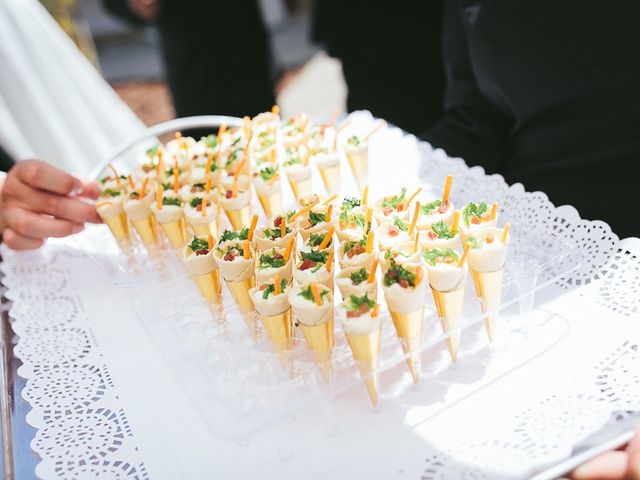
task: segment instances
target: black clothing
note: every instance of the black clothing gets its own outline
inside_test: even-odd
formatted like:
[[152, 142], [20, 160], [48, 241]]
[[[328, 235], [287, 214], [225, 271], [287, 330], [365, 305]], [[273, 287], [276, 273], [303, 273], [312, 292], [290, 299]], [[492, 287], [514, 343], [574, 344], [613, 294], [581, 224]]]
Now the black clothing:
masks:
[[0, 171], [4, 172], [8, 172], [13, 166], [15, 162], [14, 161], [4, 149], [0, 145]]
[[[171, 92], [177, 117], [208, 114], [221, 114], [241, 117], [245, 115], [251, 116], [270, 109], [274, 102], [270, 65], [271, 53], [269, 39], [262, 21], [257, 0], [216, 1], [212, 0], [162, 0], [160, 14], [157, 23], [161, 38], [168, 82]], [[135, 19], [127, 7], [127, 0], [103, 0], [111, 12], [128, 20]]]
[[349, 111], [364, 109], [412, 133], [421, 133], [441, 117], [444, 86], [441, 46], [442, 0], [400, 0], [392, 3], [382, 0], [315, 0], [313, 39], [324, 44], [329, 54], [341, 60], [348, 89], [347, 107]]
[[640, 64], [637, 60], [637, 50], [640, 45], [640, 3], [634, 0], [607, 2], [592, 0], [492, 0], [445, 0], [443, 47], [447, 85], [444, 118], [424, 135], [425, 139], [472, 164], [480, 164], [490, 173], [501, 173], [509, 183], [522, 182], [528, 190], [543, 190], [556, 205], [573, 204], [584, 218], [606, 220], [620, 237], [640, 234], [640, 222], [631, 213], [640, 210], [640, 196], [637, 191], [640, 155]]

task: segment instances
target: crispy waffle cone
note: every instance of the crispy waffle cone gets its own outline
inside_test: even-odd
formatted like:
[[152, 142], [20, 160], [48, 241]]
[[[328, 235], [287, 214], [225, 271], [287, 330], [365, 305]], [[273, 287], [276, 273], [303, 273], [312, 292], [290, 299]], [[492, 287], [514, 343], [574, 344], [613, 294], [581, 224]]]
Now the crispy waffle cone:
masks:
[[311, 177], [309, 177], [300, 181], [296, 181], [290, 180], [289, 182], [292, 190], [294, 194], [296, 200], [309, 196], [313, 193], [312, 186], [312, 182]]
[[239, 281], [233, 281], [225, 280], [226, 284], [230, 291], [234, 300], [240, 309], [247, 311], [254, 310], [254, 305], [249, 293], [249, 290], [255, 286], [255, 276], [253, 275], [246, 279]]
[[436, 290], [432, 288], [432, 292], [439, 318], [440, 317], [445, 333], [449, 334], [446, 340], [447, 347], [453, 362], [457, 361], [457, 353], [461, 335], [459, 328], [462, 319], [464, 302], [464, 286], [460, 289], [446, 292]]
[[420, 349], [423, 332], [423, 326], [424, 306], [419, 309], [408, 313], [402, 313], [390, 312], [397, 334], [401, 342], [403, 352], [410, 355], [407, 360], [407, 364], [413, 379], [414, 383], [418, 384], [421, 367], [421, 354]]
[[270, 195], [258, 195], [259, 200], [262, 207], [264, 211], [266, 216], [270, 218], [281, 214], [282, 210], [281, 193], [280, 192]]
[[157, 231], [155, 223], [154, 217], [150, 215], [147, 219], [141, 220], [132, 220], [132, 223], [136, 231], [145, 245], [154, 245], [157, 241]]
[[334, 319], [332, 314], [329, 320], [319, 325], [310, 326], [299, 323], [306, 341], [313, 354], [314, 359], [321, 371], [323, 377], [328, 383], [332, 373], [332, 352], [334, 344]]
[[161, 227], [168, 239], [171, 245], [174, 249], [183, 248], [186, 242], [186, 233], [184, 217], [179, 220], [174, 222], [166, 223], [160, 223]]
[[326, 190], [328, 194], [332, 194], [340, 192], [341, 182], [341, 176], [340, 165], [338, 162], [337, 164], [326, 168], [318, 166], [318, 168]]
[[486, 331], [490, 341], [493, 342], [496, 331], [498, 316], [498, 312], [501, 302], [504, 268], [491, 272], [483, 272], [471, 271], [474, 284], [477, 296], [481, 299], [481, 307], [483, 313], [491, 313], [491, 315], [486, 315], [483, 319]]
[[355, 178], [357, 185], [361, 193], [367, 183], [368, 175], [368, 154], [360, 155], [355, 155], [348, 153], [346, 155], [353, 174]]
[[250, 207], [251, 206], [247, 205], [242, 208], [238, 210], [224, 210], [234, 230], [240, 230], [245, 227], [249, 226], [251, 222], [251, 212]]
[[378, 369], [379, 363], [380, 341], [381, 331], [379, 326], [377, 329], [365, 335], [353, 335], [345, 333], [349, 345], [361, 375], [373, 406], [375, 407], [378, 402], [379, 373]]
[[116, 240], [121, 241], [127, 239], [129, 236], [129, 229], [128, 220], [125, 212], [120, 214], [109, 218], [105, 218], [104, 221], [106, 223]]
[[221, 303], [221, 285], [219, 269], [216, 268], [215, 270], [208, 274], [202, 275], [194, 275], [193, 278], [201, 293], [205, 299], [215, 304]]

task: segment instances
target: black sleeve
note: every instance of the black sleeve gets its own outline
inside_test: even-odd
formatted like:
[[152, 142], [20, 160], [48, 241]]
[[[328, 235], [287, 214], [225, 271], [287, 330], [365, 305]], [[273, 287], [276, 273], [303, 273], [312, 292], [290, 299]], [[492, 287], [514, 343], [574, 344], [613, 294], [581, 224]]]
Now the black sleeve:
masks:
[[423, 134], [422, 138], [430, 142], [433, 146], [443, 148], [449, 155], [462, 157], [470, 164], [481, 165], [490, 173], [495, 171], [508, 152], [507, 137], [512, 123], [508, 115], [493, 104], [479, 91], [469, 56], [468, 37], [462, 22], [462, 15], [457, 0], [445, 0], [443, 19], [443, 58], [445, 67], [446, 87], [444, 103], [445, 113], [437, 123]]
[[14, 161], [4, 149], [0, 146], [0, 171], [4, 172], [8, 172], [13, 166], [15, 162]]

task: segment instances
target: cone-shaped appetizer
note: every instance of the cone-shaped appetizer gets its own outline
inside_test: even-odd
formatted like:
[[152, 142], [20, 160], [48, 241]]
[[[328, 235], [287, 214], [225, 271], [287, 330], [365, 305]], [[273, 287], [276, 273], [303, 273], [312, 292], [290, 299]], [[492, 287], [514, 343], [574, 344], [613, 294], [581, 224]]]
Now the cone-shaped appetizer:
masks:
[[310, 205], [302, 209], [292, 216], [291, 221], [295, 220], [298, 230], [305, 242], [309, 237], [312, 234], [326, 233], [332, 226], [332, 220], [333, 204], [317, 204], [312, 206]]
[[351, 135], [347, 140], [344, 146], [344, 150], [358, 187], [361, 192], [368, 181], [368, 160], [369, 154], [367, 141], [355, 135]]
[[339, 263], [341, 268], [358, 267], [363, 266], [368, 269], [370, 268], [373, 263], [376, 256], [374, 249], [372, 232], [368, 235], [364, 235], [360, 240], [346, 240], [341, 243], [338, 249], [338, 255]]
[[385, 297], [396, 331], [401, 343], [404, 353], [408, 355], [407, 363], [414, 382], [418, 384], [421, 368], [421, 347], [423, 332], [423, 323], [426, 287], [427, 281], [422, 266], [409, 264], [401, 265], [397, 264], [392, 260], [383, 280], [383, 289]]
[[218, 234], [218, 205], [212, 202], [205, 196], [194, 196], [185, 204], [184, 213], [186, 220], [188, 224], [196, 235], [206, 236], [210, 234], [217, 240]]
[[283, 123], [280, 130], [282, 143], [286, 150], [287, 149], [298, 148], [304, 144], [306, 139], [305, 126], [308, 119], [300, 118], [297, 119], [291, 118], [284, 123]]
[[278, 166], [267, 165], [262, 167], [261, 169], [254, 173], [253, 182], [260, 202], [266, 216], [270, 217], [281, 214], [282, 210], [281, 191], [281, 186]]
[[124, 202], [125, 192], [121, 189], [115, 189], [105, 188], [101, 193], [96, 203], [96, 210], [98, 214], [107, 225], [115, 238], [119, 241], [129, 238], [129, 228], [127, 216], [124, 210]]
[[220, 193], [218, 202], [225, 212], [234, 230], [239, 230], [250, 225], [251, 218], [250, 197], [250, 187], [248, 178], [244, 176], [236, 175], [230, 188]]
[[427, 267], [429, 282], [436, 307], [437, 313], [441, 320], [444, 332], [449, 335], [446, 340], [447, 347], [453, 362], [457, 360], [458, 347], [461, 334], [460, 329], [463, 317], [464, 296], [466, 280], [467, 268], [464, 258], [460, 258], [456, 251], [449, 249], [429, 249], [424, 252], [424, 259]]
[[344, 198], [340, 209], [334, 221], [334, 225], [339, 241], [360, 239], [363, 235], [367, 233], [368, 229], [371, 225], [372, 218], [367, 216], [372, 214], [368, 213], [366, 208], [361, 205], [361, 200], [357, 198], [349, 197]]
[[308, 346], [314, 355], [314, 359], [322, 372], [324, 378], [327, 382], [331, 377], [333, 359], [332, 354], [334, 343], [334, 321], [333, 298], [331, 291], [324, 285], [314, 283], [310, 284], [303, 284], [290, 290], [288, 298], [294, 316], [302, 331]]
[[253, 310], [253, 303], [249, 294], [249, 290], [255, 286], [255, 255], [248, 239], [244, 241], [231, 240], [219, 244], [214, 250], [214, 257], [220, 269], [222, 276], [236, 303], [243, 310]]
[[221, 302], [221, 283], [219, 269], [213, 255], [213, 236], [203, 237], [194, 236], [191, 242], [184, 247], [183, 256], [183, 260], [188, 271], [194, 280], [204, 298], [216, 304]]
[[124, 209], [127, 215], [144, 244], [148, 246], [153, 245], [157, 242], [157, 233], [155, 220], [151, 211], [151, 206], [154, 200], [154, 196], [153, 192], [150, 188], [146, 188], [147, 181], [145, 181], [139, 190], [131, 190], [127, 195], [124, 205]]
[[324, 285], [333, 291], [333, 277], [334, 273], [333, 264], [333, 250], [312, 250], [300, 253], [301, 260], [297, 262], [294, 272], [294, 278], [298, 284], [319, 283]]
[[408, 241], [406, 242], [400, 243], [389, 249], [381, 253], [380, 258], [380, 264], [382, 272], [386, 272], [390, 266], [391, 260], [398, 264], [402, 265], [407, 263], [410, 264], [415, 264], [420, 263], [420, 250], [415, 250], [415, 241]]
[[163, 191], [163, 186], [159, 186], [156, 195], [156, 200], [150, 207], [153, 214], [174, 249], [182, 248], [186, 242], [186, 233], [182, 202], [174, 190]]
[[339, 192], [341, 187], [341, 168], [340, 159], [337, 152], [332, 152], [324, 149], [314, 151], [316, 152], [313, 156], [321, 176], [325, 189], [328, 194], [335, 194]]
[[420, 231], [420, 246], [422, 250], [435, 249], [450, 249], [457, 250], [460, 246], [460, 239], [459, 232], [457, 229], [457, 225], [449, 225], [441, 220], [431, 224], [427, 229]]
[[293, 279], [293, 270], [294, 256], [284, 248], [271, 247], [273, 248], [262, 251], [257, 260], [256, 277], [256, 284], [261, 285], [265, 283], [270, 279], [277, 276], [290, 284]]
[[359, 267], [351, 267], [342, 269], [335, 277], [335, 283], [338, 287], [341, 293], [343, 299], [347, 299], [352, 295], [359, 297], [366, 295], [373, 300], [377, 299], [378, 282], [376, 282], [375, 269], [371, 276], [371, 269], [361, 266]]
[[337, 317], [341, 321], [347, 340], [364, 382], [372, 404], [375, 408], [378, 402], [379, 363], [381, 328], [379, 316], [379, 305], [366, 294], [362, 296], [350, 295], [337, 309]]
[[293, 150], [289, 149], [287, 152], [288, 157], [283, 164], [283, 168], [287, 177], [295, 198], [297, 200], [301, 198], [309, 196], [313, 193], [311, 169], [308, 163], [305, 159], [306, 155], [303, 156], [298, 150]]
[[333, 243], [333, 228], [331, 228], [326, 232], [312, 233], [302, 245], [300, 248], [299, 253], [305, 252], [309, 252], [313, 250], [323, 251], [327, 251], [334, 248]]
[[250, 290], [250, 295], [257, 313], [268, 337], [278, 353], [282, 353], [292, 347], [290, 343], [293, 336], [293, 328], [291, 316], [291, 310], [288, 299], [289, 286], [286, 280], [275, 277]]
[[483, 319], [490, 342], [494, 339], [497, 327], [498, 313], [501, 301], [504, 270], [509, 239], [509, 223], [503, 228], [489, 227], [478, 231], [473, 235], [467, 238], [466, 243], [470, 248], [468, 255], [468, 260], [477, 296], [480, 298], [483, 313], [489, 313]]
[[381, 251], [387, 250], [393, 248], [397, 245], [412, 241], [412, 238], [409, 233], [409, 229], [410, 225], [400, 217], [394, 216], [391, 221], [386, 221], [378, 226], [378, 240]]
[[286, 248], [290, 240], [296, 238], [296, 230], [288, 223], [285, 215], [279, 215], [269, 220], [266, 227], [256, 229], [255, 240], [258, 251], [265, 251], [272, 248]]
[[443, 222], [451, 225], [453, 213], [455, 209], [450, 199], [450, 195], [453, 181], [453, 175], [449, 174], [446, 179], [441, 199], [430, 199], [419, 202], [421, 203], [417, 225], [419, 229], [426, 229], [436, 222]]

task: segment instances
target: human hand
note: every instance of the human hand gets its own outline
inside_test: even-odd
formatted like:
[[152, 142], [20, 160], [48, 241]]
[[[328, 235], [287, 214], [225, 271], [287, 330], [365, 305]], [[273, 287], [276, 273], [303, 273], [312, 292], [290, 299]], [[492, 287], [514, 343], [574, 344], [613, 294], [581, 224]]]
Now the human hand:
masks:
[[132, 12], [143, 20], [147, 21], [151, 21], [155, 20], [158, 16], [160, 8], [159, 0], [128, 0], [128, 5]]
[[626, 449], [607, 452], [591, 460], [575, 469], [568, 477], [573, 480], [640, 480], [640, 427]]
[[34, 249], [40, 247], [48, 237], [63, 237], [83, 230], [85, 222], [102, 223], [96, 212], [95, 206], [81, 199], [96, 199], [100, 192], [99, 186], [96, 182], [86, 183], [44, 162], [36, 160], [24, 160], [19, 162], [9, 171], [2, 188], [0, 206], [0, 225], [2, 229], [4, 243], [16, 250]]

